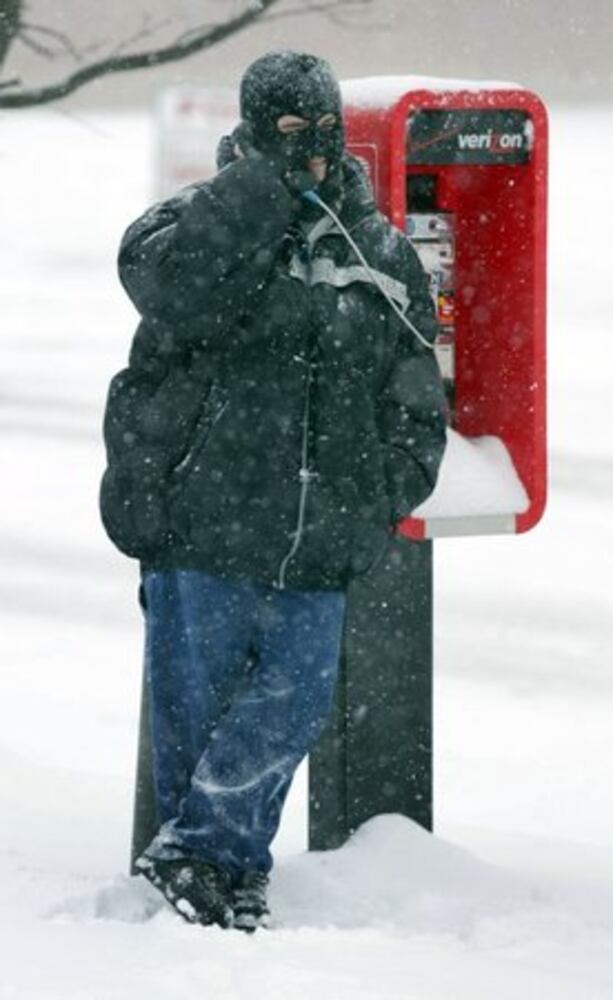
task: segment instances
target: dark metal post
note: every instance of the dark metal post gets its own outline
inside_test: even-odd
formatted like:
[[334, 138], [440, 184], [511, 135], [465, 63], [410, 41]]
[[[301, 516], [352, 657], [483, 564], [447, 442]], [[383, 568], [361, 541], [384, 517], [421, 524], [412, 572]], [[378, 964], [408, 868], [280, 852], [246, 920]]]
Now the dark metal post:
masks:
[[399, 812], [432, 830], [432, 543], [396, 538], [382, 564], [350, 585], [339, 681], [336, 700], [328, 726], [309, 759], [309, 848], [317, 851], [339, 847], [365, 820], [382, 813]]
[[143, 672], [141, 696], [138, 749], [137, 753], [136, 784], [134, 802], [130, 870], [131, 874], [137, 874], [135, 862], [156, 834], [158, 825], [153, 778], [152, 742], [149, 715], [148, 690], [145, 676]]

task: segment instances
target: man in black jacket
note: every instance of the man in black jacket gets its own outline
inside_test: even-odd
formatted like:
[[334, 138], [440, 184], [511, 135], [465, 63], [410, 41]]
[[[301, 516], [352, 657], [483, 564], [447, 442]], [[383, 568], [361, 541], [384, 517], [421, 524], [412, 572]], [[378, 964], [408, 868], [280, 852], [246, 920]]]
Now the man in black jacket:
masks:
[[[187, 920], [252, 929], [267, 922], [266, 885], [272, 861], [269, 849], [295, 768], [315, 742], [329, 713], [336, 675], [347, 584], [381, 559], [395, 523], [422, 502], [433, 490], [445, 443], [444, 395], [431, 346], [437, 330], [426, 277], [410, 244], [375, 208], [370, 187], [359, 163], [345, 152], [339, 85], [327, 63], [309, 55], [281, 51], [260, 58], [246, 71], [241, 84], [241, 125], [220, 144], [220, 173], [149, 210], [127, 230], [118, 258], [122, 283], [142, 317], [127, 367], [111, 382], [105, 420], [108, 465], [100, 491], [103, 521], [116, 546], [141, 562], [156, 795], [160, 831], [139, 862], [141, 870]], [[310, 192], [315, 190], [359, 247], [360, 257]]]

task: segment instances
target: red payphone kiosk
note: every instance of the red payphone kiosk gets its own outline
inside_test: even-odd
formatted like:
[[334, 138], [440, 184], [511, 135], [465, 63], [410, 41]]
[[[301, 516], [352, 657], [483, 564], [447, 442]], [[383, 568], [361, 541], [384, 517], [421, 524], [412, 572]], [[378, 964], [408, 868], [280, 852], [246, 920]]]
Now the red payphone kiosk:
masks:
[[[400, 77], [383, 77], [345, 82], [343, 86], [348, 147], [368, 164], [379, 208], [408, 235], [428, 272], [441, 331], [435, 348], [447, 390], [450, 412], [449, 470], [442, 468], [437, 497], [402, 523], [401, 532], [412, 539], [461, 534], [479, 534], [527, 531], [541, 518], [546, 499], [545, 308], [547, 117], [543, 104], [533, 93], [508, 85], [478, 85]], [[517, 480], [506, 490], [495, 487], [514, 475]], [[495, 495], [478, 494], [493, 484]]]
[[410, 239], [427, 272], [440, 326], [436, 352], [446, 387], [449, 411], [448, 444], [434, 494], [401, 524], [387, 557], [370, 573], [350, 586], [337, 698], [329, 726], [309, 759], [309, 844], [314, 850], [339, 846], [364, 820], [379, 813], [398, 811], [431, 830], [433, 819], [432, 756], [432, 662], [433, 630], [432, 537], [521, 532], [533, 527], [542, 515], [546, 494], [545, 353], [545, 297], [547, 116], [538, 97], [514, 86], [382, 77], [348, 82], [342, 85], [348, 148], [367, 163], [379, 207]]

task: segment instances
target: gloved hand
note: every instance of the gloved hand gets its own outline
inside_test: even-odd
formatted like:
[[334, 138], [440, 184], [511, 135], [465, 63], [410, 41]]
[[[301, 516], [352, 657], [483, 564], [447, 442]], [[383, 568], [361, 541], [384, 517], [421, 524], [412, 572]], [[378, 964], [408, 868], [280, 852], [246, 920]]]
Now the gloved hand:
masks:
[[230, 139], [234, 154], [238, 157], [258, 158], [266, 161], [274, 172], [281, 178], [292, 194], [300, 196], [306, 191], [312, 190], [317, 187], [317, 182], [314, 176], [308, 169], [298, 170], [292, 167], [283, 154], [282, 150], [259, 150], [254, 144], [251, 126], [246, 122], [240, 122], [231, 134]]

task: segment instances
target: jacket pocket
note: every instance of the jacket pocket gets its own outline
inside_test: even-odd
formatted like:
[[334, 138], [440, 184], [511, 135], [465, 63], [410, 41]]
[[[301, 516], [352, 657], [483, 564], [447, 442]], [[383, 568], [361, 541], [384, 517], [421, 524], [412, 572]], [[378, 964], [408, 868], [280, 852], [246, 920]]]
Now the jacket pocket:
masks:
[[168, 520], [165, 484], [166, 455], [161, 449], [150, 448], [136, 450], [108, 466], [102, 478], [99, 497], [100, 512], [106, 532], [119, 550], [132, 558], [144, 559], [154, 556], [168, 544]]
[[332, 576], [341, 576], [349, 571], [357, 503], [357, 494], [354, 483], [348, 478], [333, 479], [319, 474], [309, 486], [305, 501], [305, 518], [300, 542], [296, 550], [296, 557], [307, 569], [309, 573], [322, 573]]
[[318, 571], [330, 576], [348, 579], [365, 573], [375, 566], [385, 555], [391, 534], [389, 523], [389, 501], [383, 496], [372, 499], [361, 492], [354, 478], [318, 476], [309, 488], [305, 505], [305, 521], [301, 543], [297, 549], [296, 559], [306, 567], [309, 573]]
[[226, 391], [214, 384], [206, 397], [187, 448], [183, 454], [171, 469], [169, 479], [169, 501], [171, 525], [174, 531], [186, 541], [190, 541], [191, 527], [195, 504], [193, 493], [201, 492], [201, 487], [206, 479], [206, 453], [216, 426], [229, 407], [229, 398]]
[[190, 441], [184, 453], [170, 470], [171, 484], [179, 486], [188, 478], [197, 458], [201, 456], [210, 435], [217, 421], [221, 418], [229, 403], [227, 396], [219, 386], [214, 385], [208, 393], [204, 402]]

